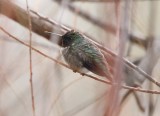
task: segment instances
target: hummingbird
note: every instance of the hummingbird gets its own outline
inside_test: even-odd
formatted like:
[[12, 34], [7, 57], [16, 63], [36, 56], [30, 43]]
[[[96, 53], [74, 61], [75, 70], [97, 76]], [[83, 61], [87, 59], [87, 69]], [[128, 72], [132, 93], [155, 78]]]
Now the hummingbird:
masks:
[[98, 49], [96, 45], [95, 45], [84, 37], [83, 35], [78, 32], [77, 32], [73, 30], [66, 32], [65, 34], [60, 36], [58, 43], [58, 45], [64, 48], [62, 51], [62, 54], [65, 60], [68, 64], [73, 70], [74, 72], [79, 71], [81, 71], [80, 72], [85, 70], [90, 71], [95, 74], [101, 76], [105, 77], [112, 82], [113, 80], [109, 71], [107, 62], [106, 62], [104, 57], [100, 50]]

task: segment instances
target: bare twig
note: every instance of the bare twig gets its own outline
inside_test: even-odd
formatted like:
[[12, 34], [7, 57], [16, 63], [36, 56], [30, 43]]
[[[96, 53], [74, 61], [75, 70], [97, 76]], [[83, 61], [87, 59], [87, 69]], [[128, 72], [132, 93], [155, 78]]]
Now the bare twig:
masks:
[[31, 49], [32, 45], [32, 27], [30, 13], [28, 2], [28, 0], [26, 0], [27, 11], [28, 15], [28, 20], [29, 28], [28, 26], [29, 30], [29, 46], [30, 44], [29, 51], [29, 55], [30, 69], [30, 80], [31, 94], [32, 106], [33, 116], [35, 116], [35, 105], [34, 96], [33, 83], [32, 78], [33, 78], [32, 63], [32, 47]]
[[[141, 103], [139, 98], [136, 92], [132, 90], [128, 90], [123, 97], [120, 103], [120, 106], [122, 106], [124, 102], [125, 102], [129, 95], [133, 93], [134, 96], [137, 104], [139, 108], [143, 113], [145, 110]], [[122, 107], [120, 107], [121, 109], [119, 110], [122, 110]]]
[[[115, 34], [116, 33], [116, 29], [113, 25], [109, 24], [107, 24], [94, 17], [90, 15], [85, 11], [79, 9], [73, 5], [71, 4], [67, 4], [67, 8], [73, 12], [76, 13], [78, 9], [78, 15], [87, 20], [88, 20], [93, 24], [99, 27], [112, 34]], [[57, 3], [60, 4], [60, 2], [61, 1], [57, 0]]]
[[4, 75], [3, 81], [4, 79], [4, 81], [7, 85], [12, 91], [13, 93], [22, 105], [26, 114], [27, 113], [29, 112], [27, 109], [25, 101], [22, 99], [14, 89], [12, 86], [12, 84], [8, 81], [6, 77]]
[[[15, 4], [8, 0], [0, 0], [0, 13], [1, 13], [15, 21], [24, 26], [28, 28], [29, 22], [28, 15], [27, 11], [26, 11]], [[38, 19], [40, 18], [35, 16], [31, 14], [30, 13], [32, 27], [32, 31], [48, 39], [50, 38], [49, 34], [48, 34], [43, 31], [50, 31], [48, 32], [52, 31], [53, 27], [50, 23], [48, 23], [41, 19]], [[9, 11], [5, 9], [9, 8], [8, 7], [10, 8]]]
[[[53, 25], [62, 29], [62, 32], [64, 30], [64, 31], [70, 31], [72, 29], [67, 27], [67, 26], [61, 25], [58, 24], [56, 21], [53, 20], [48, 18], [48, 17], [43, 16], [37, 12], [32, 10], [31, 11], [33, 14], [37, 15], [39, 17], [39, 19], [42, 19], [43, 21], [45, 21]], [[50, 31], [44, 30], [45, 34], [46, 32], [52, 32], [53, 30], [50, 30]], [[47, 33], [48, 35], [51, 35]], [[50, 37], [50, 36], [49, 36]], [[48, 39], [49, 39], [49, 38]]]
[[[128, 97], [129, 95], [133, 93], [133, 90], [127, 90], [127, 91], [122, 98], [120, 102], [120, 107], [121, 105], [122, 106]], [[121, 108], [122, 108], [123, 107], [121, 107]], [[120, 108], [120, 110], [121, 110], [121, 109]]]
[[57, 95], [55, 99], [51, 104], [51, 107], [50, 107], [48, 112], [47, 115], [48, 116], [50, 115], [50, 113], [54, 107], [54, 106], [58, 100], [61, 96], [61, 95], [64, 91], [65, 90], [70, 87], [72, 87], [70, 86], [77, 82], [80, 82], [78, 81], [82, 79], [83, 78], [79, 78], [71, 82], [62, 88], [58, 94]]
[[144, 112], [145, 110], [144, 106], [142, 104], [138, 95], [134, 90], [133, 93], [133, 94], [135, 98], [137, 104], [141, 111]]
[[152, 37], [142, 38], [140, 38], [136, 36], [132, 35], [128, 35], [130, 36], [128, 37], [132, 43], [134, 43], [145, 48], [146, 50], [147, 48], [148, 43], [147, 39]]
[[[120, 56], [116, 58], [115, 63], [114, 76], [114, 80], [118, 83], [117, 86], [115, 86], [113, 85], [110, 90], [109, 97], [109, 101], [108, 101], [110, 105], [109, 104], [106, 110], [105, 116], [116, 116], [118, 115], [120, 110], [119, 105], [120, 107], [119, 98], [119, 93], [121, 88], [122, 80], [122, 71], [123, 73], [122, 69], [123, 65], [121, 60], [119, 59], [123, 57], [124, 47], [123, 47], [125, 43], [124, 44], [124, 39], [126, 39], [126, 37], [122, 37], [122, 36], [126, 36], [124, 32], [124, 30], [120, 30], [121, 24], [121, 19], [122, 17], [120, 13], [122, 13], [119, 11], [121, 11], [120, 7], [120, 3], [119, 1], [121, 0], [116, 0], [115, 2], [115, 6], [116, 22], [116, 26], [117, 24], [116, 31], [116, 39], [119, 39], [120, 43], [119, 41], [119, 51], [118, 56]], [[122, 19], [122, 24], [124, 24], [124, 19]]]
[[79, 113], [83, 110], [84, 110], [88, 107], [92, 105], [101, 100], [107, 100], [105, 99], [108, 94], [108, 91], [104, 91], [106, 92], [104, 93], [103, 94], [98, 96], [99, 97], [95, 97], [89, 100], [85, 101], [85, 103], [82, 102], [81, 104], [76, 107], [75, 107], [68, 111], [63, 114], [63, 116], [76, 116], [76, 114], [80, 115], [77, 113]]
[[[139, 88], [132, 87], [126, 86], [123, 85], [122, 88], [126, 89], [130, 89], [130, 90], [142, 92], [147, 93], [156, 94], [160, 94], [160, 91], [151, 90], [147, 90]], [[51, 60], [67, 68], [72, 70], [69, 66], [51, 57], [47, 55], [33, 47], [31, 47], [33, 51], [34, 51]], [[15, 36], [12, 35], [8, 32], [2, 27], [0, 25], [0, 30], [2, 31], [10, 37], [23, 45], [27, 47], [30, 47], [30, 45], [29, 45], [15, 37]], [[106, 84], [111, 84], [111, 82], [104, 80], [98, 78], [88, 74], [82, 73], [78, 71], [77, 72], [90, 78]]]

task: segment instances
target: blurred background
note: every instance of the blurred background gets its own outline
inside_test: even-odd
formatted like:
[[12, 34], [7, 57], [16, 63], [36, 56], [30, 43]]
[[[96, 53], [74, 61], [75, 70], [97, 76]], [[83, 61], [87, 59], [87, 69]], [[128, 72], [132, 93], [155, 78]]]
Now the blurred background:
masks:
[[[0, 116], [159, 116], [160, 111], [159, 110], [160, 105], [159, 94], [135, 91], [121, 88], [121, 85], [125, 85], [133, 87], [138, 87], [142, 89], [160, 91], [159, 87], [149, 81], [146, 76], [138, 72], [138, 69], [131, 68], [108, 53], [105, 52], [104, 54], [114, 77], [119, 82], [118, 86], [113, 87], [107, 84], [73, 72], [72, 70], [63, 66], [66, 62], [64, 60], [61, 51], [63, 50], [57, 45], [58, 37], [44, 32], [47, 31], [62, 34], [72, 29], [78, 31], [103, 47], [118, 55], [120, 58], [124, 57], [126, 61], [130, 61], [156, 80], [160, 82], [160, 62], [159, 58], [160, 54], [159, 26], [160, 14], [160, 1], [158, 0], [75, 0], [0, 0]], [[106, 79], [90, 72], [88, 74], [104, 80]], [[33, 48], [30, 52], [30, 41]], [[27, 2], [28, 4], [28, 11], [27, 8]], [[100, 47], [99, 49], [104, 52]]]

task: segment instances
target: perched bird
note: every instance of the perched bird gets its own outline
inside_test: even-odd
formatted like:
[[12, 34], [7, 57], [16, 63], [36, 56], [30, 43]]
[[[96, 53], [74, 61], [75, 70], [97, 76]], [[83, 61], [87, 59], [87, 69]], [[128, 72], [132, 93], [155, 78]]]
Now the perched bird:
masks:
[[103, 55], [99, 49], [92, 43], [88, 40], [83, 37], [79, 32], [74, 32], [76, 31], [72, 30], [70, 31], [69, 31], [60, 37], [58, 44], [62, 47], [64, 47], [63, 51], [62, 52], [63, 55], [65, 60], [73, 70], [74, 71], [80, 71], [84, 69], [84, 68], [98, 75], [106, 77], [111, 81], [113, 81], [113, 80], [110, 73], [108, 69], [108, 65]]

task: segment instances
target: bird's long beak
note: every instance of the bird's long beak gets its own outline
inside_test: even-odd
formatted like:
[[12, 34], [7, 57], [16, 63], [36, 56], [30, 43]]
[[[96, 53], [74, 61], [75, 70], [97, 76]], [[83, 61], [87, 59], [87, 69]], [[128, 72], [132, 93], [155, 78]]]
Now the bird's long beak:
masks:
[[51, 32], [45, 31], [45, 33], [47, 33], [59, 36], [61, 37], [63, 35], [60, 34]]

